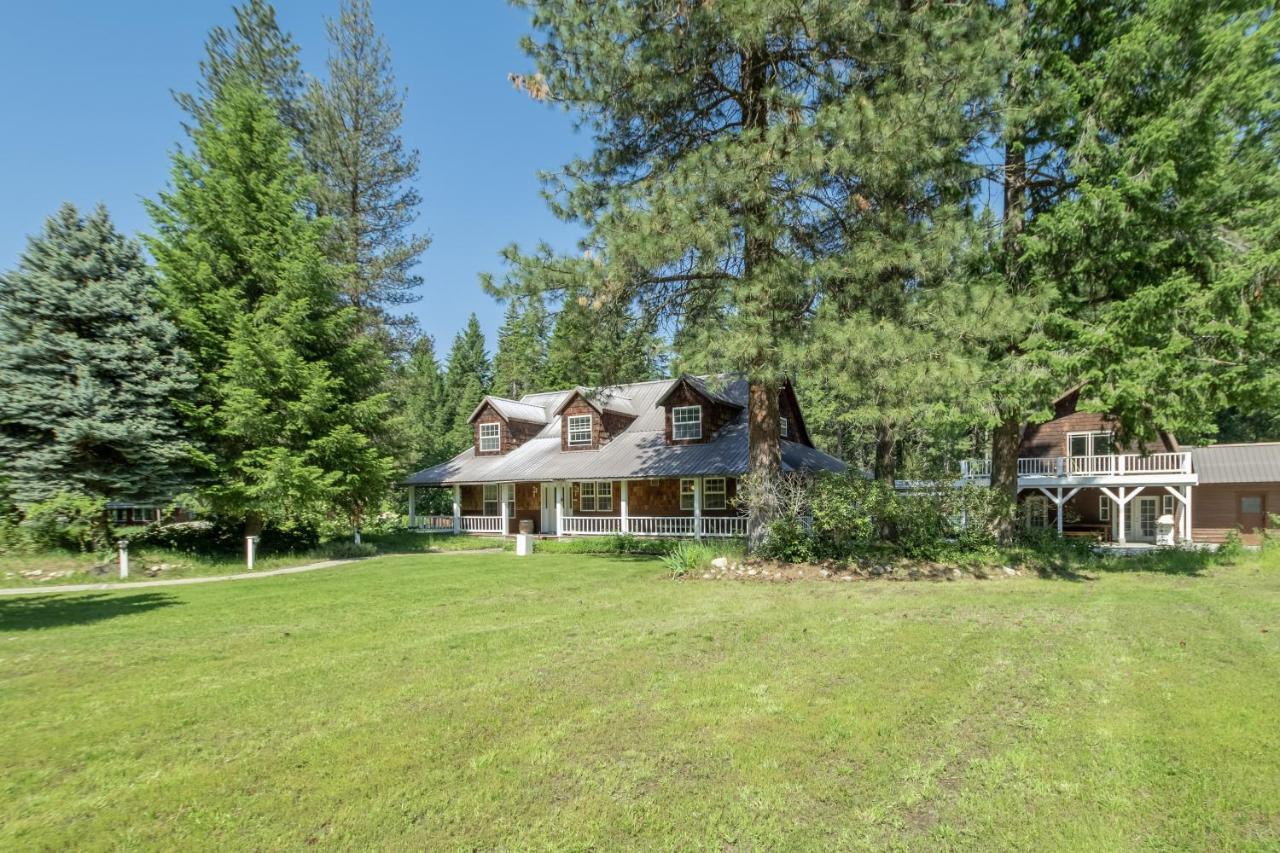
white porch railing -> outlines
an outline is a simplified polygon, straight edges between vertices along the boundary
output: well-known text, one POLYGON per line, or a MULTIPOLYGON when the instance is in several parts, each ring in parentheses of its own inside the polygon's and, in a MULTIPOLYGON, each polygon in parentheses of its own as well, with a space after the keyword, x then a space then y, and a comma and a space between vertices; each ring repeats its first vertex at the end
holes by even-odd
MULTIPOLYGON (((747 530, 747 519, 741 516, 708 516, 697 519, 691 516, 632 516, 627 519, 627 533, 638 536, 673 537, 693 537, 699 535, 709 538, 745 537, 747 530)), ((567 535, 608 535, 622 533, 622 518, 612 516, 566 516, 561 519, 563 533, 567 535)))
POLYGON ((417 530, 448 532, 453 532, 453 516, 433 515, 431 516, 421 516, 417 517, 417 530))
MULTIPOLYGON (((1141 476, 1153 474, 1192 474, 1191 453, 1183 451, 1147 454, 1129 454, 1019 458, 1018 473, 1020 477, 1085 477, 1108 476, 1141 476)), ((977 460, 966 460, 961 463, 961 477, 965 479, 988 478, 991 474, 991 462, 987 459, 977 460)))
MULTIPOLYGON (((468 516, 464 515, 459 517, 458 531, 465 533, 478 533, 499 534, 503 533, 503 518, 499 516, 468 516)), ((454 517, 449 515, 417 516, 417 525, 414 529, 423 532, 454 532, 454 517)))
POLYGON ((609 516, 564 516, 562 520, 563 532, 567 534, 582 535, 602 535, 619 533, 621 529, 621 517, 609 516))

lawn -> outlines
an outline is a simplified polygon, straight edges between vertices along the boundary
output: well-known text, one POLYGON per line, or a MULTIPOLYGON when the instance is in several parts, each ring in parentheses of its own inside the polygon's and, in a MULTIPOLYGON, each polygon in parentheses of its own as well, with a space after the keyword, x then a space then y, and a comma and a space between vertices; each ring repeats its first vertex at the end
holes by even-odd
POLYGON ((655 560, 552 554, 523 559, 504 553, 386 557, 302 575, 213 585, 0 599, 0 849, 279 849, 313 845, 351 849, 566 848, 1277 849, 1280 833, 1280 566, 1273 554, 1188 572, 1102 572, 1052 580, 1029 576, 947 582, 752 583, 669 579, 655 560))

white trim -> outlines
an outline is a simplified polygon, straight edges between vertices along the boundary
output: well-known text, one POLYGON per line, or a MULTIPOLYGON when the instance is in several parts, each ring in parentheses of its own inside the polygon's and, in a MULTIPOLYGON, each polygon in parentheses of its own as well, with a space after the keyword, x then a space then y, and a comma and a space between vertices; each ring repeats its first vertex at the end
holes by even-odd
POLYGON ((785 416, 779 416, 779 430, 780 438, 790 439, 789 419, 785 416))
POLYGON ((579 496, 578 503, 580 512, 605 513, 611 513, 613 509, 613 500, 612 481, 578 481, 578 488, 579 496), (591 505, 589 508, 585 503, 587 496, 587 486, 591 489, 591 505), (608 501, 607 505, 603 505, 604 499, 608 501))
POLYGON ((702 483, 703 487, 703 508, 711 510, 722 510, 727 509, 727 478, 723 477, 710 477, 703 479, 702 483), (708 488, 708 484, 716 482, 720 484, 719 490, 715 490, 708 488), (712 504, 708 499, 714 496, 719 496, 719 505, 712 504))
POLYGON ((1105 456, 1114 455, 1114 432, 1102 430, 1067 432, 1066 457, 1090 456, 1105 456), (1071 446, 1072 438, 1081 435, 1087 436, 1086 446, 1088 452, 1084 454, 1073 454, 1071 446), (1095 452, 1094 443, 1095 436, 1106 435, 1110 444, 1109 453, 1099 454, 1095 452))
POLYGON ((483 516, 497 517, 499 514, 499 508, 503 498, 501 484, 495 483, 482 484, 482 504, 481 511, 483 516), (493 512, 488 511, 488 504, 493 504, 494 508, 493 512), (493 498, 488 497, 492 488, 493 498))
POLYGON ((479 448, 480 452, 500 452, 501 448, 501 422, 483 422, 479 424, 479 448), (486 435, 486 431, 488 427, 494 427, 494 431, 492 435, 486 435), (486 446, 486 443, 492 439, 493 446, 486 446))
POLYGON ((1098 511, 1099 521, 1110 523, 1112 518, 1111 509, 1111 501, 1105 494, 1099 494, 1099 506, 1098 511))
POLYGON ((702 405, 696 405, 673 407, 671 411, 672 425, 672 440, 677 441, 702 439, 702 405), (680 421, 680 414, 685 412, 696 411, 697 415, 696 420, 690 419, 680 421), (681 434, 682 428, 687 431, 696 427, 696 431, 689 434, 681 434))
POLYGON ((679 486, 679 507, 682 512, 693 511, 697 505, 697 480, 694 478, 681 478, 678 480, 679 486), (688 506, 685 505, 685 483, 689 483, 693 484, 693 488, 688 493, 690 497, 690 502, 688 506))
POLYGON ((589 414, 579 415, 567 415, 565 427, 566 433, 567 446, 582 446, 592 444, 593 420, 593 415, 589 414), (574 421, 580 421, 585 418, 587 422, 585 429, 586 437, 582 440, 575 440, 574 437, 575 432, 581 433, 584 430, 580 427, 574 428, 574 421))

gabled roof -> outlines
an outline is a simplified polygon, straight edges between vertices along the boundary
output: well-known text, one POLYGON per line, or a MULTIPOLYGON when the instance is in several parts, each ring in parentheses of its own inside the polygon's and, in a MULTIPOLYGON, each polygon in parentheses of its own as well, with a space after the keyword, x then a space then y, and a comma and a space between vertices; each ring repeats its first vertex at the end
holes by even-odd
MULTIPOLYGON (((670 382, 670 387, 656 403, 661 406, 665 405, 668 398, 679 388, 686 385, 692 388, 708 400, 740 409, 745 408, 745 397, 740 401, 725 393, 718 392, 702 377, 698 377, 687 374, 683 374, 670 382)), ((724 381, 730 379, 727 377, 714 377, 718 380, 724 381)))
POLYGON ((1266 442, 1246 444, 1223 444, 1191 449, 1193 466, 1201 485, 1223 483, 1261 483, 1280 482, 1280 442, 1266 442))
POLYGON ((620 393, 617 386, 605 388, 589 388, 582 386, 578 386, 569 393, 565 395, 563 401, 552 411, 552 415, 559 415, 574 397, 580 397, 590 405, 602 414, 607 411, 634 417, 638 415, 631 398, 620 393))
POLYGON ((468 422, 473 422, 486 405, 492 406, 503 418, 537 424, 546 424, 548 419, 546 410, 540 406, 493 396, 486 395, 468 418, 468 422))
MULTIPOLYGON (((665 440, 665 411, 660 403, 685 378, 618 385, 615 389, 618 397, 628 399, 637 417, 607 443, 595 450, 562 451, 559 420, 551 417, 539 433, 504 455, 477 455, 472 446, 445 462, 406 477, 405 484, 441 485, 583 479, 622 479, 744 475, 748 469, 746 405, 747 383, 741 379, 729 379, 718 394, 699 391, 738 410, 734 418, 705 443, 671 446, 665 440)), ((799 441, 781 440, 782 467, 787 471, 844 471, 844 463, 799 441)), ((557 412, 579 389, 527 395, 521 402, 546 412, 557 412)))

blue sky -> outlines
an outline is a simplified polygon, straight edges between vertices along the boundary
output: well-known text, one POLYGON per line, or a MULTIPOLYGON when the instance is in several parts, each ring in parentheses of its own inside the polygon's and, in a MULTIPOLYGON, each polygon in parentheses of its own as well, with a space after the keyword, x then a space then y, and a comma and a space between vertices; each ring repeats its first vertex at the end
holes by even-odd
MULTIPOLYGON (((193 89, 208 29, 232 21, 231 0, 117 0, 101 3, 46 0, 8 5, 0 35, 0 104, 4 117, 0 148, 0 270, 13 267, 29 236, 65 200, 85 207, 105 201, 121 230, 137 235, 150 227, 140 199, 154 196, 167 182, 170 153, 183 137, 170 89, 193 89)), ((498 250, 513 241, 528 246, 544 238, 558 248, 571 249, 579 231, 550 215, 539 193, 538 170, 554 169, 589 147, 589 138, 573 132, 570 115, 531 101, 512 89, 505 75, 530 67, 517 42, 527 28, 526 15, 498 0, 470 0, 466 2, 373 0, 374 16, 391 49, 399 85, 408 89, 403 137, 423 154, 418 186, 423 197, 420 224, 434 238, 419 267, 425 281, 420 302, 410 308, 443 352, 472 311, 477 313, 492 343, 503 309, 481 291, 476 276, 482 271, 501 271, 498 250)), ((327 52, 323 18, 337 14, 337 0, 305 2, 277 1, 278 19, 300 45, 305 69, 320 75, 327 52)))

